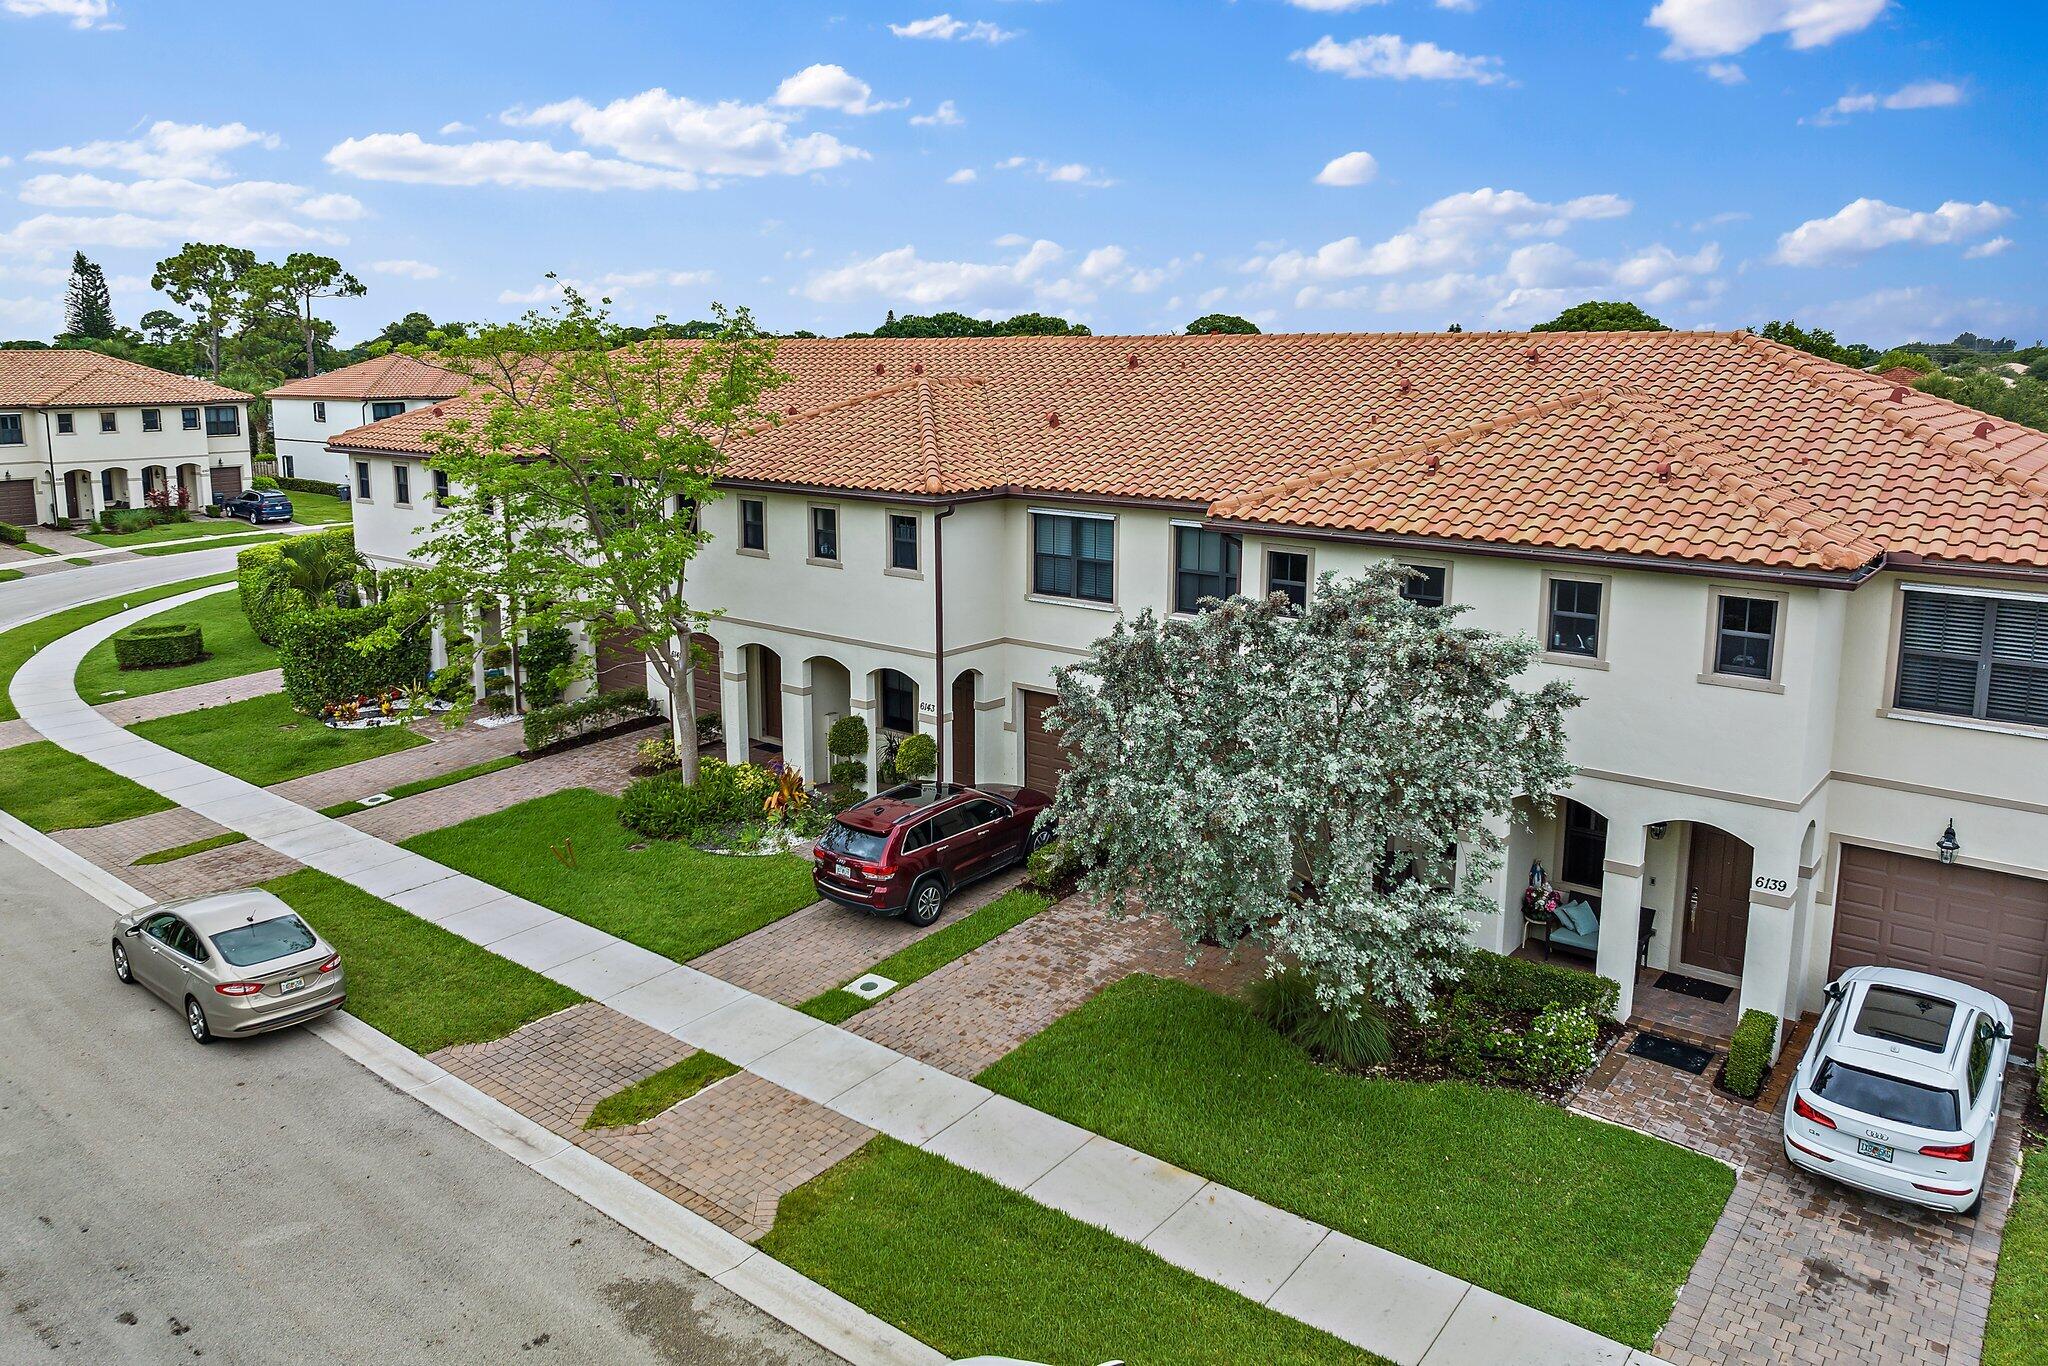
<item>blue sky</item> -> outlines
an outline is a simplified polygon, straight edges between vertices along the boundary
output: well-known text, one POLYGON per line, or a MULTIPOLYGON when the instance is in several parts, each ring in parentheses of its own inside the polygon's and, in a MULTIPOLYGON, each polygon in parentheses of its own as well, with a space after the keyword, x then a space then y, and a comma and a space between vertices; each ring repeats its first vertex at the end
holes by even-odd
POLYGON ((1366 330, 1525 326, 1585 297, 1631 297, 1672 324, 1735 328, 1789 315, 1877 345, 1971 329, 2032 341, 2048 331, 2042 143, 2048 5, 1889 0, 941 0, 897 3, 385 4, 298 6, 122 0, 0 0, 0 42, 12 86, 0 135, 0 336, 48 335, 74 246, 106 265, 124 322, 163 302, 146 289, 150 264, 189 238, 336 255, 371 287, 368 298, 331 308, 347 342, 416 307, 440 318, 508 317, 545 298, 549 270, 611 296, 622 318, 700 315, 711 300, 748 305, 767 326, 835 332, 874 326, 886 311, 1059 312, 1106 332, 1176 330, 1203 311, 1240 312, 1275 330, 1366 330))

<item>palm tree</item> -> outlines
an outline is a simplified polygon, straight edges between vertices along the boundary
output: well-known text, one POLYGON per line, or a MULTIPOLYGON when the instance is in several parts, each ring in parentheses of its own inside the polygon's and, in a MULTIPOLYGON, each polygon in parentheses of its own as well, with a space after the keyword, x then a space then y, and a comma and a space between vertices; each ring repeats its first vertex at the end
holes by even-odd
POLYGON ((291 588, 301 594, 311 607, 336 606, 344 589, 352 590, 358 569, 359 556, 352 552, 338 553, 310 538, 293 538, 280 547, 286 563, 287 580, 291 588))

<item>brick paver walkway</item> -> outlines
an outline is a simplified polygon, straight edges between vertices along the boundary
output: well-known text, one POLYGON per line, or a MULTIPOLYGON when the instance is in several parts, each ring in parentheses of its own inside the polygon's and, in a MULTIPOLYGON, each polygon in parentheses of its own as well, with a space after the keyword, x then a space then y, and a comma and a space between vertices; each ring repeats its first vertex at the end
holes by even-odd
MULTIPOLYGON (((1713 1155, 1738 1167, 1737 1188, 1694 1268, 1656 1347, 1658 1357, 1692 1366, 1843 1366, 1861 1362, 1924 1366, 1977 1366, 2000 1238, 2016 1178, 2020 1115, 2033 1081, 2022 1068, 2011 1072, 1982 1211, 1972 1220, 1864 1195, 1792 1168, 1782 1155, 1780 1111, 1740 1103, 1699 1077, 1623 1053, 1624 1038, 1583 1085, 1574 1107, 1713 1155)), ((1773 1075, 1788 1071, 1796 1054, 1788 1053, 1773 1075)))
POLYGON ((838 1163, 871 1137, 874 1131, 757 1077, 743 1074, 724 1080, 642 1124, 586 1132, 583 1126, 598 1101, 695 1053, 689 1045, 596 1002, 586 1002, 537 1021, 497 1041, 442 1049, 431 1058, 450 1072, 736 1235, 753 1241, 770 1230, 781 1196, 838 1163))

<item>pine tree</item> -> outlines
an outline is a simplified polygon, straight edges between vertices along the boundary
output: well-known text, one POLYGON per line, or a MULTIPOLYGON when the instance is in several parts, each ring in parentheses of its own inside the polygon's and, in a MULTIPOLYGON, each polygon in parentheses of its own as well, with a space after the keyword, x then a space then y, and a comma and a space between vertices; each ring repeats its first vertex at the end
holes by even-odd
POLYGON ((93 340, 108 340, 116 336, 116 328, 108 286, 102 268, 77 251, 67 286, 65 308, 66 332, 71 335, 93 340))

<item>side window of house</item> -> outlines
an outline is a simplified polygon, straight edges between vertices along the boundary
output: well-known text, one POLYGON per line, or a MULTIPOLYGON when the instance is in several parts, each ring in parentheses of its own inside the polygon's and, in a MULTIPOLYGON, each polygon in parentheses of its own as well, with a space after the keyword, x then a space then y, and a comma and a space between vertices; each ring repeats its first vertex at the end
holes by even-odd
POLYGON ((1775 599, 1721 594, 1716 597, 1716 612, 1713 669, 1716 674, 1764 680, 1772 680, 1777 659, 1777 634, 1780 603, 1775 599))
POLYGON ((186 430, 197 430, 200 426, 200 410, 196 407, 181 408, 181 429, 186 430))
POLYGON ((1308 588, 1309 557, 1305 552, 1269 550, 1266 557, 1267 571, 1266 591, 1268 595, 1278 594, 1283 596, 1298 610, 1305 608, 1308 588))
POLYGON ((239 417, 237 408, 230 405, 206 407, 206 431, 209 436, 233 436, 239 434, 239 417))
POLYGON ((115 433, 118 429, 118 420, 116 411, 101 410, 98 415, 100 431, 104 433, 115 433))
POLYGON ((1176 526, 1175 531, 1174 610, 1183 613, 1195 613, 1205 598, 1225 599, 1238 594, 1240 581, 1241 540, 1239 536, 1204 527, 1176 526))
POLYGON ((1597 657, 1600 653, 1604 585, 1600 581, 1554 578, 1548 582, 1548 608, 1545 632, 1546 648, 1550 653, 1597 657))
POLYGON ((24 428, 22 415, 18 413, 0 413, 0 445, 14 445, 25 444, 24 428))
POLYGON ((837 509, 824 507, 812 507, 811 512, 811 559, 836 563, 840 557, 838 538, 837 509))
POLYGON ((57 416, 57 432, 61 434, 70 434, 74 432, 74 415, 69 412, 59 412, 57 416))
POLYGON ((917 517, 906 514, 890 513, 888 517, 890 537, 890 568, 903 571, 914 571, 918 569, 919 525, 917 517))
POLYGON ((372 404, 372 421, 380 421, 401 414, 406 410, 403 401, 381 401, 372 404))
POLYGON ((1596 812, 1568 799, 1565 804, 1563 846, 1560 873, 1563 881, 1597 889, 1603 885, 1608 820, 1596 812))
POLYGON ((1904 594, 1895 703, 1898 709, 2048 727, 2048 598, 1992 597, 1910 589, 1904 594))
POLYGON ((436 506, 445 506, 450 497, 450 487, 448 475, 444 471, 434 470, 432 474, 436 506))
POLYGON ((357 498, 365 502, 372 498, 370 464, 366 461, 357 461, 354 465, 357 498))
POLYGON ((1447 568, 1439 565, 1403 564, 1410 574, 1400 591, 1403 598, 1420 606, 1443 607, 1447 600, 1447 568))
POLYGON ((1115 580, 1114 567, 1115 521, 1102 517, 1036 512, 1033 517, 1033 551, 1032 592, 1039 595, 1106 603, 1114 601, 1115 580))
POLYGON ((161 409, 147 408, 142 410, 142 429, 146 432, 160 432, 162 427, 161 409))
POLYGON ((402 507, 411 504, 410 485, 410 468, 404 464, 394 464, 393 469, 395 502, 402 507))
POLYGON ((763 499, 742 498, 739 502, 740 511, 741 549, 765 552, 765 509, 763 499))
POLYGON ((326 420, 326 405, 324 401, 315 401, 312 405, 312 411, 313 421, 318 424, 324 424, 326 420))
POLYGON ((914 688, 908 677, 895 670, 885 670, 882 679, 882 724, 885 729, 905 733, 912 731, 915 725, 915 709, 914 688))

